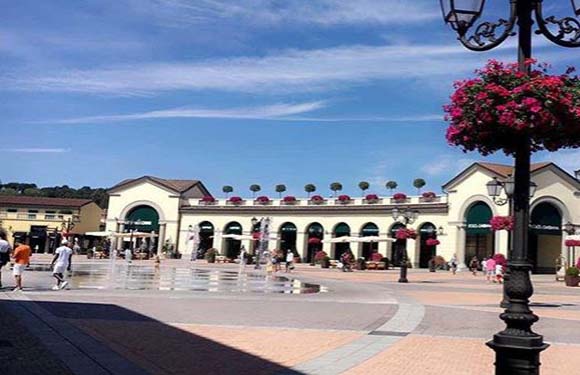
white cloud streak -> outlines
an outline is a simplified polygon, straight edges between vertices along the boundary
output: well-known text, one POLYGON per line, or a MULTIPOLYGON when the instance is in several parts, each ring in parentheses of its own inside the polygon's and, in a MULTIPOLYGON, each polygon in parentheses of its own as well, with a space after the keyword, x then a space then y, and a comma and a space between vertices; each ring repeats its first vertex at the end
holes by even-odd
POLYGON ((461 171, 476 161, 475 159, 465 158, 458 158, 457 156, 449 155, 442 155, 433 159, 427 164, 423 166, 420 170, 424 173, 429 176, 436 176, 451 175, 457 173, 461 171))
POLYGON ((9 149, 0 149, 1 152, 22 153, 65 153, 70 152, 70 149, 60 148, 13 148, 9 149))
POLYGON ((440 18, 438 7, 428 0, 417 0, 413 1, 403 0, 359 0, 355 1, 333 0, 297 0, 287 1, 265 0, 246 0, 239 2, 228 0, 141 0, 133 2, 136 9, 160 20, 164 25, 176 27, 202 23, 214 22, 218 20, 228 20, 245 23, 250 23, 254 26, 286 26, 290 24, 313 24, 325 26, 345 24, 394 24, 422 22, 440 18))

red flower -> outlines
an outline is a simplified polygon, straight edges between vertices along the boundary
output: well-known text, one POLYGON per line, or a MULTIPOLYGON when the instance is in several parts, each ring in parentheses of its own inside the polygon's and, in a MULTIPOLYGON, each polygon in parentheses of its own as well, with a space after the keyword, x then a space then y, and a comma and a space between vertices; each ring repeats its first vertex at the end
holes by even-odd
POLYGON ((215 202, 215 198, 212 196, 207 195, 202 197, 201 201, 205 203, 211 203, 215 202))
POLYGON ((242 202, 243 201, 241 197, 237 196, 233 196, 229 198, 229 200, 231 203, 238 204, 242 202))
POLYGON ((422 197, 426 199, 431 199, 436 198, 436 193, 429 191, 427 192, 422 193, 422 197))
POLYGON ((397 201, 403 201, 407 199, 407 198, 406 194, 402 193, 396 193, 393 195, 393 199, 397 201))
POLYGON ((580 240, 577 240, 569 239, 565 241, 565 246, 569 247, 573 247, 580 246, 580 240))
POLYGON ((339 196, 338 195, 338 200, 341 202, 349 202, 351 200, 350 196, 344 194, 339 196))
POLYGON ((379 199, 379 197, 375 194, 368 194, 365 196, 365 200, 370 201, 375 201, 379 199))
POLYGON ((296 200, 297 199, 293 196, 285 196, 283 199, 283 201, 287 203, 291 202, 295 202, 296 200))
POLYGON ((513 217, 509 216, 494 216, 490 221, 491 229, 494 231, 504 230, 511 231, 513 228, 514 222, 513 217))
POLYGON ((436 246, 440 244, 440 241, 434 238, 430 238, 426 240, 426 245, 429 246, 436 246))
POLYGON ((321 196, 319 195, 313 195, 310 199, 311 201, 320 202, 324 200, 325 199, 321 196))
POLYGON ((397 230, 395 234, 395 238, 401 240, 411 239, 415 239, 417 236, 417 232, 413 229, 405 228, 401 228, 397 230))
POLYGON ((266 196, 260 196, 256 198, 256 201, 259 203, 264 204, 270 202, 270 199, 266 196))

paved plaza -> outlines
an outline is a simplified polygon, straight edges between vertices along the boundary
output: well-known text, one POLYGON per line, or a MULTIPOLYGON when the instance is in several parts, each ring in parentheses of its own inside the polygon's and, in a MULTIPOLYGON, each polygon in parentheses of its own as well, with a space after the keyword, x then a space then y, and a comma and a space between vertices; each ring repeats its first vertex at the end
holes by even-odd
MULTIPOLYGON (((4 269, 0 324, 3 333, 0 348, 0 359, 1 374, 322 374, 492 374, 493 352, 484 345, 503 326, 498 317, 502 286, 486 283, 481 273, 475 277, 466 272, 455 275, 444 271, 431 273, 421 270, 410 270, 410 284, 397 284, 398 270, 343 272, 300 264, 291 275, 279 273, 281 285, 317 284, 323 287, 319 293, 302 293, 283 290, 266 293, 255 291, 224 291, 218 287, 208 290, 160 289, 148 283, 144 289, 126 289, 120 284, 90 287, 81 282, 90 275, 83 272, 74 273, 70 290, 52 291, 52 276, 41 265, 50 261, 40 256, 35 259, 35 270, 25 273, 25 292, 10 292, 11 276, 4 269)), ((536 291, 532 301, 534 311, 542 318, 535 327, 552 346, 542 355, 542 374, 575 373, 580 366, 580 290, 555 282, 553 276, 533 276, 536 291)), ((196 273, 229 271, 233 275, 240 270, 237 265, 209 265, 204 262, 191 263, 184 260, 163 261, 159 271, 159 280, 180 270, 194 268, 196 273)), ((75 259, 77 269, 107 269, 108 260, 92 261, 75 259)), ((134 270, 153 266, 147 261, 133 263, 134 270)), ((244 273, 255 272, 249 265, 244 273)))

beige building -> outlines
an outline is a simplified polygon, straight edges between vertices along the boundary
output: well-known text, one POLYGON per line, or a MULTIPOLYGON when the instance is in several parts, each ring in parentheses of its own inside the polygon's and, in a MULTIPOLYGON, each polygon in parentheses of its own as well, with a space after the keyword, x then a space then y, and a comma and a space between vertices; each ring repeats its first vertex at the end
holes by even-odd
MULTIPOLYGON (((498 252, 506 254, 508 245, 508 235, 506 231, 493 232, 488 221, 495 215, 508 216, 508 205, 488 197, 486 185, 493 177, 504 182, 512 172, 511 166, 487 163, 474 163, 443 186, 442 192, 435 197, 411 196, 397 203, 391 196, 369 201, 357 196, 345 202, 334 199, 325 199, 319 203, 305 197, 294 200, 270 199, 266 202, 249 199, 234 203, 227 199, 202 199, 210 194, 200 181, 192 180, 167 180, 147 176, 122 182, 111 189, 107 218, 107 231, 125 231, 129 228, 144 231, 154 231, 160 235, 156 246, 160 251, 163 243, 174 243, 179 251, 189 257, 192 250, 191 239, 194 228, 199 228, 199 247, 203 250, 214 246, 222 255, 235 259, 242 245, 252 250, 258 242, 250 239, 235 240, 223 235, 251 235, 253 231, 252 219, 270 218, 270 235, 269 248, 293 249, 306 261, 310 261, 317 250, 322 249, 335 259, 349 246, 357 256, 367 258, 376 250, 397 264, 401 248, 405 248, 414 267, 427 267, 428 260, 434 255, 441 255, 448 260, 454 253, 463 265, 474 256, 482 258, 498 252), (372 243, 357 242, 336 244, 321 240, 344 236, 362 237, 367 236, 394 237, 397 230, 405 225, 401 217, 393 217, 393 209, 414 212, 416 217, 408 226, 416 230, 419 235, 414 239, 372 243), (440 243, 435 246, 429 244, 428 239, 437 239, 440 243)), ((580 182, 551 162, 532 165, 532 179, 538 186, 531 203, 531 216, 529 256, 539 272, 553 271, 556 258, 568 255, 568 250, 564 245, 564 223, 580 224, 580 182)))
POLYGON ((34 252, 52 252, 56 246, 59 239, 68 232, 72 238, 81 236, 86 232, 99 230, 101 225, 101 216, 103 211, 95 202, 85 199, 77 199, 19 196, 0 196, 0 226, 8 233, 9 241, 13 243, 15 239, 29 238, 31 247, 34 252))

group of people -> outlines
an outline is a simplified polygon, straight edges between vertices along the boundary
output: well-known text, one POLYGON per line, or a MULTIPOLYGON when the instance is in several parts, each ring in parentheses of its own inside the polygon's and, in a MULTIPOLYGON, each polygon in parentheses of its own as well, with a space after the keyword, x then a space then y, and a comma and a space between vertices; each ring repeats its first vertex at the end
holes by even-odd
MULTIPOLYGON (((30 264, 30 259, 32 252, 27 239, 20 239, 16 240, 14 250, 11 246, 7 239, 6 233, 0 231, 0 289, 2 286, 2 282, 1 272, 2 268, 12 262, 12 273, 15 279, 15 284, 14 291, 23 291, 23 275, 26 269, 30 264)), ((66 270, 70 271, 73 251, 68 245, 68 240, 64 239, 61 242, 61 246, 56 249, 51 265, 52 273, 56 281, 55 285, 51 288, 55 290, 65 289, 68 284, 64 277, 66 270)))
POLYGON ((475 277, 480 268, 482 272, 486 277, 486 281, 496 283, 503 283, 504 273, 505 271, 503 262, 496 261, 493 257, 486 257, 480 262, 476 255, 471 260, 469 264, 469 269, 475 277))

